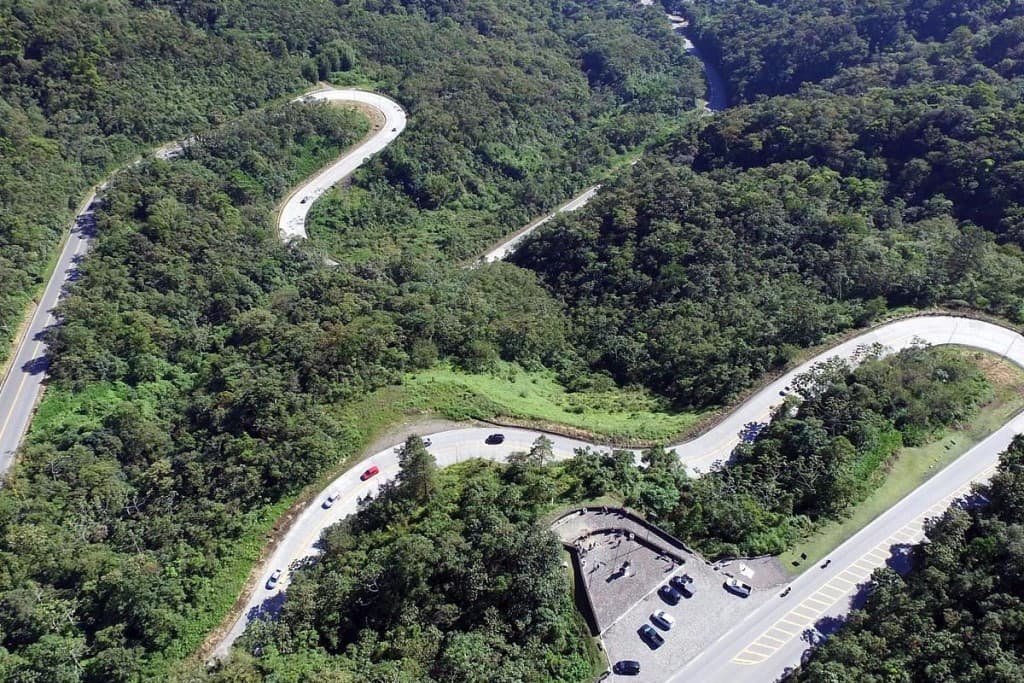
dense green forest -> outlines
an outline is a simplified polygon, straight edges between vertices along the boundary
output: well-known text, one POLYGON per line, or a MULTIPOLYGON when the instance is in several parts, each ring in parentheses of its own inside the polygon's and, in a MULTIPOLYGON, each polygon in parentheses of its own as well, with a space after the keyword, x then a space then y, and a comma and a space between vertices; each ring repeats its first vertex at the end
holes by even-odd
MULTIPOLYGON (((130 682, 165 678, 217 622, 243 583, 247 549, 302 486, 364 447, 364 435, 338 418, 340 407, 442 359, 479 373, 503 361, 557 370, 567 386, 614 381, 645 386, 684 408, 721 404, 826 335, 869 323, 892 308, 953 304, 1024 322, 1020 28, 1014 5, 906 0, 839 3, 723 1, 688 5, 698 40, 724 69, 738 107, 710 118, 682 116, 702 89, 698 70, 657 12, 619 3, 362 0, 46 3, 0 0, 0 217, 0 324, 14 322, 82 188, 144 146, 199 128, 201 136, 178 161, 147 161, 116 176, 98 218, 100 236, 51 333, 51 383, 22 457, 0 494, 0 679, 23 682, 130 682), (287 189, 366 131, 365 119, 329 107, 280 105, 243 114, 319 79, 380 89, 408 106, 411 126, 344 191, 316 208, 313 229, 342 265, 325 269, 314 248, 286 249, 273 236, 270 215, 287 189), (638 165, 623 169, 584 214, 556 220, 507 264, 464 270, 450 263, 570 194, 661 131, 638 165)), ((475 656, 524 681, 587 675, 554 544, 535 527, 544 506, 611 493, 710 553, 777 551, 814 523, 843 515, 882 476, 894 450, 968 418, 989 392, 977 371, 954 352, 916 348, 894 358, 822 369, 729 468, 691 482, 673 456, 653 448, 639 470, 628 453, 584 452, 562 465, 544 465, 543 447, 507 467, 468 465, 451 477, 418 460, 421 487, 400 482, 327 537, 328 554, 297 583, 282 622, 246 636, 269 654, 254 661, 240 655, 225 680, 299 679, 327 673, 343 681, 362 667, 411 680, 464 680, 475 656), (359 586, 376 566, 391 614, 368 613, 359 586), (495 562, 515 601, 480 582, 495 562), (476 573, 454 573, 445 552, 472 558, 476 573), (532 543, 522 566, 500 551, 532 543), (409 568, 388 559, 409 551, 419 559, 409 568)))
POLYGON ((293 52, 283 43, 237 32, 213 31, 184 22, 169 9, 191 3, 165 2, 102 2, 3 0, 0 4, 0 347, 4 349, 19 321, 31 289, 41 284, 54 251, 87 187, 130 158, 144 145, 166 142, 186 132, 205 128, 308 84, 299 71, 308 58, 304 47, 293 52))
POLYGON ((698 67, 652 9, 646 16, 609 0, 584 4, 553 2, 501 8, 482 0, 451 3, 310 0, 93 2, 4 0, 0 4, 0 300, 0 345, 13 334, 31 289, 40 284, 59 238, 87 187, 145 147, 215 125, 324 78, 377 89, 395 96, 413 112, 412 127, 375 170, 366 172, 365 191, 395 208, 355 211, 373 224, 429 226, 432 237, 459 258, 516 223, 567 196, 604 161, 643 142, 659 125, 692 105, 701 88, 698 67), (411 220, 421 209, 430 212, 421 220, 411 220))
POLYGON ((1024 192, 1021 84, 1022 56, 1007 36, 1022 22, 1006 12, 975 12, 963 27, 943 33, 929 17, 957 3, 927 3, 931 15, 914 5, 890 4, 906 21, 881 22, 899 35, 857 63, 834 55, 827 73, 818 73, 809 64, 824 53, 790 22, 834 25, 852 31, 858 16, 886 16, 876 3, 758 3, 747 1, 686 5, 698 28, 741 65, 718 56, 737 100, 762 99, 691 123, 651 148, 640 163, 608 184, 584 215, 563 218, 538 233, 515 254, 512 262, 537 272, 573 317, 578 356, 594 371, 607 373, 623 384, 639 383, 669 397, 680 409, 724 403, 766 372, 786 364, 799 348, 818 343, 830 334, 869 323, 893 308, 943 305, 989 312, 1015 322, 1024 321, 1024 273, 1020 224, 1024 192), (778 43, 777 50, 800 65, 783 69, 778 59, 764 63, 763 73, 793 72, 795 80, 822 79, 797 88, 743 72, 740 66, 766 59, 750 53, 778 43), (744 12, 762 12, 775 18, 755 24, 744 12))
POLYGON ((911 571, 904 577, 887 568, 876 570, 865 607, 851 613, 842 629, 817 650, 793 680, 800 682, 873 683, 896 680, 977 683, 1018 681, 1024 667, 1021 610, 1024 515, 1024 438, 1018 436, 1001 458, 999 470, 990 483, 976 490, 984 499, 984 505, 955 506, 927 525, 928 542, 911 547, 911 571))
MULTIPOLYGON (((594 167, 635 145, 692 102, 700 88, 697 64, 685 56, 662 22, 645 29, 640 13, 616 3, 524 3, 500 11, 488 3, 143 3, 45 7, 5 2, 4 106, 23 113, 6 118, 22 169, 5 170, 4 193, 38 172, 59 176, 64 185, 37 183, 49 193, 20 196, 16 232, 31 224, 30 214, 55 205, 46 235, 25 236, 44 260, 64 217, 58 215, 85 183, 150 141, 207 125, 180 160, 148 160, 115 175, 98 216, 98 238, 50 336, 50 384, 24 451, 0 494, 0 679, 16 681, 132 681, 160 679, 197 647, 239 592, 262 532, 306 483, 363 448, 365 436, 339 420, 335 409, 444 356, 468 368, 486 367, 499 356, 526 366, 572 364, 568 318, 531 273, 510 266, 457 272, 410 255, 325 269, 318 257, 279 244, 271 228, 274 206, 290 187, 363 134, 367 121, 331 107, 284 105, 238 114, 319 77, 376 87, 405 101, 415 122, 359 182, 413 211, 488 212, 467 240, 486 241, 506 225, 494 218, 499 190, 523 202, 522 217, 562 196, 594 167), (50 160, 33 160, 31 143, 53 150, 50 160), (649 55, 645 69, 632 65, 632 53, 649 55)), ((513 664, 551 644, 533 640, 577 628, 548 582, 534 597, 558 612, 534 630, 520 628, 522 653, 506 653, 513 664)), ((5 262, 27 287, 38 264, 22 253, 5 262)), ((580 659, 571 645, 561 644, 566 661, 580 659)))
POLYGON ((587 656, 587 632, 572 603, 570 577, 557 541, 537 519, 554 494, 551 469, 541 467, 543 441, 517 465, 501 466, 476 460, 439 471, 419 437, 411 437, 400 454, 401 474, 355 515, 324 533, 324 556, 292 583, 280 620, 250 627, 241 644, 244 651, 260 650, 262 655, 253 662, 242 654, 211 680, 236 681, 256 673, 261 678, 346 672, 355 680, 386 680, 398 682, 587 681, 593 666, 587 656))

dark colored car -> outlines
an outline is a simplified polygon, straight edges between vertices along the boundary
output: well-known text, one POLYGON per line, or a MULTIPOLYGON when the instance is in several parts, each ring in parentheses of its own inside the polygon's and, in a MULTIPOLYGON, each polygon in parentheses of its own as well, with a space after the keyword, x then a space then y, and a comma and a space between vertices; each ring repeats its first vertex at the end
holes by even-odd
POLYGON ((623 660, 616 663, 613 667, 613 672, 620 675, 638 675, 640 672, 640 663, 634 660, 623 660))
POLYGON ((694 596, 696 591, 692 578, 687 575, 680 576, 675 576, 670 579, 669 584, 686 598, 690 598, 694 596))
POLYGON ((379 467, 375 465, 367 469, 360 477, 361 481, 366 481, 379 473, 379 467))
POLYGON ((500 433, 490 434, 485 440, 485 443, 489 445, 494 445, 501 444, 505 440, 505 436, 500 433))
POLYGON ((678 603, 681 597, 679 592, 676 589, 669 585, 664 585, 659 588, 658 593, 663 600, 669 604, 674 605, 678 603))
POLYGON ((641 638, 652 649, 656 649, 664 644, 664 639, 653 627, 648 624, 644 624, 638 631, 641 638))

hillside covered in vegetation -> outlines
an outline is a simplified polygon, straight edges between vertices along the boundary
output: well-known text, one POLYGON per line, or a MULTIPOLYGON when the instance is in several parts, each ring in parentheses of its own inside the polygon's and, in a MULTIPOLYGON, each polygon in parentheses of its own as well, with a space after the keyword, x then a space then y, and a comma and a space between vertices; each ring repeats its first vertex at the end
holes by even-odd
MULTIPOLYGON (((523 2, 500 10, 488 2, 324 2, 91 3, 2 3, 4 107, 19 111, 0 122, 17 166, 0 171, 13 231, 36 251, 11 253, 4 296, 21 297, 56 243, 57 233, 83 186, 145 144, 198 128, 199 135, 179 160, 147 160, 115 175, 97 217, 98 237, 50 335, 50 381, 26 445, 0 495, 0 678, 13 681, 102 682, 164 680, 195 650, 232 604, 270 527, 303 487, 365 446, 366 433, 337 416, 344 407, 442 356, 467 366, 484 366, 499 354, 522 365, 559 365, 568 347, 567 318, 529 272, 507 267, 463 271, 409 255, 325 268, 318 257, 280 244, 271 227, 275 206, 289 189, 358 139, 369 127, 363 116, 324 106, 267 104, 320 78, 379 89, 404 102, 413 123, 359 181, 363 192, 380 192, 380 204, 435 217, 476 214, 477 227, 437 247, 458 256, 563 195, 613 157, 643 142, 668 117, 691 108, 700 89, 699 65, 682 50, 660 15, 629 10, 614 2, 577 4, 523 2), (57 176, 63 185, 31 180, 36 172, 57 176), (497 219, 499 209, 515 204, 520 213, 497 219), (31 216, 52 208, 53 216, 39 225, 31 216), (39 192, 18 194, 25 181, 39 192), (33 144, 53 153, 35 157, 33 144)), ((544 629, 574 628, 561 595, 536 598, 560 611, 544 629)), ((537 653, 531 630, 522 630, 522 652, 537 653)))
POLYGON ((715 51, 737 103, 757 99, 686 127, 649 151, 641 163, 605 188, 585 215, 564 219, 527 242, 512 261, 538 273, 574 319, 575 345, 586 365, 625 384, 639 383, 667 396, 682 408, 726 402, 763 374, 789 361, 798 348, 818 343, 829 334, 867 324, 892 308, 945 305, 989 312, 1015 322, 1024 321, 1024 272, 1019 225, 1024 193, 1024 141, 1020 137, 1024 59, 1011 35, 1023 25, 1010 4, 985 3, 986 11, 967 12, 954 2, 831 3, 737 0, 684 6, 694 14, 695 29, 715 51), (863 50, 853 61, 829 30, 840 31, 863 50), (937 16, 960 27, 939 29, 937 16), (790 74, 781 83, 768 75, 790 74))

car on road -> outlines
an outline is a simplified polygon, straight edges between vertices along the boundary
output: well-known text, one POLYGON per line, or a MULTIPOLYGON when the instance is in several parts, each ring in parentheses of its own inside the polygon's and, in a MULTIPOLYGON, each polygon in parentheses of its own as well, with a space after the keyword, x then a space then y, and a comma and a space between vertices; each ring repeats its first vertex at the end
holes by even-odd
POLYGON ((308 196, 301 199, 300 203, 304 204, 308 202, 309 198, 308 196))
POLYGON ((268 579, 266 583, 266 589, 269 590, 273 589, 275 587, 283 573, 281 569, 275 569, 268 579))
POLYGON ((378 466, 374 465, 365 470, 360 477, 361 481, 365 481, 377 475, 380 471, 378 466))
POLYGON ((485 439, 485 443, 489 445, 494 445, 501 444, 505 440, 505 436, 500 433, 495 433, 490 435, 485 439))
POLYGON ((651 620, 660 628, 667 631, 671 629, 675 622, 675 618, 664 610, 658 610, 651 614, 651 620))
POLYGON ((429 438, 425 438, 423 439, 422 439, 424 447, 430 447, 432 444, 432 440, 429 438))
POLYGON ((640 665, 638 661, 632 660, 623 660, 616 663, 613 667, 613 672, 620 675, 638 675, 640 672, 640 665))
POLYGON ((648 624, 644 624, 639 628, 638 632, 642 640, 652 649, 656 649, 664 644, 664 638, 652 627, 648 624))
POLYGON ((325 499, 322 505, 323 509, 328 509, 332 507, 335 502, 339 499, 341 495, 339 491, 332 491, 325 499))
POLYGON ((669 585, 663 585, 658 590, 659 596, 666 602, 672 605, 678 604, 681 598, 680 594, 676 589, 669 585))
POLYGON ((691 577, 687 575, 681 575, 679 576, 675 576, 670 579, 669 584, 686 598, 690 598, 694 596, 696 592, 696 588, 691 577))
POLYGON ((749 597, 752 591, 752 587, 748 584, 744 583, 733 577, 725 580, 723 584, 726 590, 744 598, 749 597))

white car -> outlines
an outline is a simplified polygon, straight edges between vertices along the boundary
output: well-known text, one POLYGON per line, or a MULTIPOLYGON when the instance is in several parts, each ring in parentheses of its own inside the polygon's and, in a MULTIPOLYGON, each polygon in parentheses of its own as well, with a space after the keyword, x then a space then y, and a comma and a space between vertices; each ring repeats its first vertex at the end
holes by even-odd
POLYGON ((332 507, 335 502, 339 499, 341 495, 339 491, 332 491, 325 499, 322 505, 323 509, 328 509, 332 507))
POLYGON ((276 586, 283 573, 281 569, 275 569, 271 575, 266 583, 266 590, 272 590, 276 586))
POLYGON ((651 620, 660 628, 667 631, 671 629, 675 622, 674 617, 663 610, 658 610, 651 614, 651 620))

